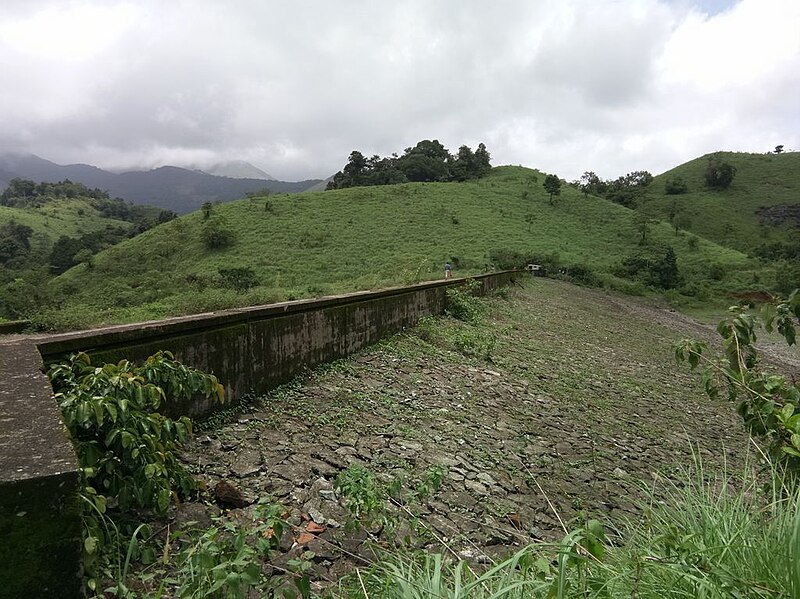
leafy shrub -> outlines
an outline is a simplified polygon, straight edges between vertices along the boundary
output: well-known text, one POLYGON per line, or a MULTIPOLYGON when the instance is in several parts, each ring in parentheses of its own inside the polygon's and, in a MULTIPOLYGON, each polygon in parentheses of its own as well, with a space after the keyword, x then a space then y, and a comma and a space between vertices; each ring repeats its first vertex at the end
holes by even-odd
POLYGON ((499 287, 492 292, 492 296, 508 301, 510 298, 510 291, 508 287, 499 287))
MULTIPOLYGON (((253 524, 247 527, 231 522, 212 526, 196 535, 178 534, 178 538, 185 542, 175 558, 177 572, 171 577, 177 582, 177 597, 248 597, 251 590, 262 585, 266 580, 261 564, 268 556, 270 551, 276 549, 285 525, 281 515, 281 506, 261 502, 253 512, 253 524)), ((304 582, 308 584, 307 576, 304 582)))
MULTIPOLYGON (((145 508, 163 514, 177 493, 186 495, 196 489, 195 481, 179 462, 175 453, 192 433, 192 423, 186 416, 173 421, 156 411, 167 401, 201 394, 223 400, 223 388, 214 376, 202 373, 176 362, 170 352, 158 352, 138 367, 127 361, 95 367, 85 353, 74 355, 67 361, 51 365, 48 371, 63 418, 78 456, 84 507, 84 538, 85 566, 90 577, 108 566, 108 556, 101 550, 119 542, 119 535, 115 526, 109 527, 105 513, 112 504, 126 511, 134 507, 145 508)), ((90 578, 90 588, 97 582, 90 578)))
POLYGON ((485 306, 479 298, 472 295, 472 291, 477 284, 474 280, 469 283, 460 287, 449 288, 446 292, 446 313, 454 318, 470 323, 475 324, 479 323, 485 314, 485 306))
POLYGON ((488 259, 495 267, 501 270, 508 270, 518 268, 523 268, 528 262, 527 256, 519 251, 504 248, 491 250, 488 254, 488 259))
POLYGON ((706 283, 690 282, 680 287, 679 292, 685 296, 693 297, 700 301, 707 301, 711 296, 711 289, 706 283))
POLYGON ((211 285, 212 281, 211 277, 203 274, 189 273, 185 278, 186 283, 195 291, 202 291, 211 285))
POLYGON ((599 283, 599 279, 591 268, 584 264, 574 264, 568 266, 563 269, 563 275, 570 281, 581 284, 591 286, 597 286, 599 283))
POLYGON ((239 292, 243 292, 260 284, 252 268, 230 268, 228 269, 219 269, 218 272, 220 276, 222 287, 233 289, 239 292))
POLYGON ((435 317, 427 316, 419 320, 414 330, 415 334, 421 339, 428 342, 432 342, 436 338, 437 324, 437 320, 435 317))
POLYGON ((55 396, 78 455, 85 485, 95 489, 98 498, 115 499, 123 510, 136 506, 164 513, 176 491, 187 494, 195 488, 195 482, 179 463, 175 453, 192 433, 192 422, 186 417, 173 420, 157 412, 164 402, 181 398, 189 398, 198 393, 223 401, 224 389, 213 375, 202 373, 177 362, 169 352, 157 352, 138 367, 127 361, 95 367, 86 353, 75 354, 66 362, 53 364, 47 372, 56 392, 55 396))
POLYGON ((205 246, 209 249, 221 249, 232 246, 235 241, 235 232, 228 227, 226 222, 222 218, 218 217, 210 217, 204 221, 202 228, 202 239, 205 246))
POLYGON ((726 271, 725 267, 721 264, 717 263, 712 263, 708 268, 708 277, 713 280, 717 281, 721 281, 725 277, 726 271))
POLYGON ((518 268, 523 268, 528 264, 539 264, 544 266, 549 271, 554 271, 560 266, 560 257, 557 252, 547 253, 526 253, 506 248, 499 248, 489 251, 488 256, 489 261, 497 268, 503 270, 508 270, 518 268))
POLYGON ((786 294, 790 293, 794 289, 800 287, 800 264, 786 261, 780 264, 776 267, 775 274, 775 288, 779 293, 786 294))
POLYGON ((680 281, 676 255, 670 246, 665 249, 661 248, 643 249, 636 253, 625 258, 618 270, 619 276, 637 278, 646 284, 665 289, 671 289, 677 286, 680 281))
POLYGON ((712 189, 723 190, 728 188, 732 182, 737 171, 735 167, 716 158, 709 159, 709 163, 704 174, 704 179, 707 186, 712 189))
POLYGON ((385 504, 386 492, 376 481, 373 473, 359 464, 354 464, 339 473, 336 480, 335 486, 344 499, 347 508, 353 521, 368 520, 383 508, 385 504))
POLYGON ((737 410, 751 434, 764 438, 775 465, 783 464, 794 478, 790 481, 796 484, 800 475, 800 385, 795 381, 761 369, 756 348, 757 330, 762 327, 768 332, 778 331, 790 346, 796 344, 796 327, 800 320, 800 289, 795 289, 787 300, 777 299, 771 304, 764 305, 760 318, 739 305, 730 309, 730 316, 721 322, 717 329, 723 340, 723 358, 717 360, 706 355, 707 344, 694 340, 683 340, 674 348, 678 362, 687 362, 693 370, 703 364, 702 377, 706 391, 712 398, 717 397, 721 388, 726 385, 730 399, 740 399, 737 410))
POLYGON ((675 195, 686 194, 688 191, 688 186, 686 181, 681 177, 676 176, 676 177, 669 179, 665 182, 665 193, 668 195, 675 195))
POLYGON ((800 242, 785 243, 781 242, 772 242, 774 243, 762 244, 754 250, 754 255, 765 260, 781 260, 779 259, 800 261, 800 242))
POLYGON ((451 335, 451 340, 454 346, 462 353, 466 355, 473 355, 486 360, 490 360, 497 341, 497 335, 493 332, 488 332, 476 329, 466 327, 457 330, 451 335))

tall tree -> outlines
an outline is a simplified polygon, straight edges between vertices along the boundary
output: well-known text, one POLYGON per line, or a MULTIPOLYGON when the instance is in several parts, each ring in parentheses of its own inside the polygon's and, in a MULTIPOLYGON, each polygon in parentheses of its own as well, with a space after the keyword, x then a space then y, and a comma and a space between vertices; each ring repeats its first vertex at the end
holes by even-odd
POLYGON ((712 189, 721 190, 727 189, 731 184, 735 176, 737 169, 733 166, 716 158, 711 158, 704 174, 704 178, 707 186, 712 189))
POLYGON ((547 175, 544 180, 543 185, 544 189, 549 193, 549 199, 551 206, 554 202, 554 196, 560 195, 561 189, 561 181, 558 176, 554 175, 547 175))
POLYGON ((491 169, 491 156, 483 142, 479 143, 474 155, 476 170, 476 176, 481 177, 487 174, 491 169))

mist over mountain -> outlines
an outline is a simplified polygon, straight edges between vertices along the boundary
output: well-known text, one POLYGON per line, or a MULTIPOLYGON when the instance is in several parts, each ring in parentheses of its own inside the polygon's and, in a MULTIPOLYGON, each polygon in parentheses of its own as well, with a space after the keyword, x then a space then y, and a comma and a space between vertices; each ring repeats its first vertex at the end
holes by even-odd
POLYGON ((260 179, 272 181, 277 181, 274 177, 268 173, 248 162, 240 160, 233 160, 219 163, 204 167, 199 167, 197 169, 209 174, 223 177, 247 179, 260 179))
POLYGON ((227 173, 224 177, 202 171, 170 166, 164 166, 147 171, 133 171, 113 173, 88 164, 60 165, 33 154, 2 153, 0 157, 0 189, 4 188, 11 179, 17 177, 42 182, 54 182, 68 179, 90 187, 105 190, 113 197, 118 197, 136 204, 147 204, 171 210, 178 213, 186 213, 199 209, 204 202, 227 201, 242 198, 245 194, 267 190, 273 193, 292 193, 304 191, 320 183, 319 179, 294 182, 276 181, 269 174, 244 161, 234 161, 213 165, 210 169, 217 173, 227 173))

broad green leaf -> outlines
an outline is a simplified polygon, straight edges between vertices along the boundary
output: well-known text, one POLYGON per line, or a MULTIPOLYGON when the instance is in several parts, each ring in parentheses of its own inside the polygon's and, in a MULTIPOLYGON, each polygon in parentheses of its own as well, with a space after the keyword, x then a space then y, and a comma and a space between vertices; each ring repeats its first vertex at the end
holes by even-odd
POLYGON ((95 553, 98 543, 97 537, 89 536, 84 539, 84 548, 85 552, 89 555, 93 555, 95 553))
POLYGON ((157 508, 160 513, 164 513, 169 505, 171 494, 169 489, 162 489, 158 491, 157 504, 157 508))

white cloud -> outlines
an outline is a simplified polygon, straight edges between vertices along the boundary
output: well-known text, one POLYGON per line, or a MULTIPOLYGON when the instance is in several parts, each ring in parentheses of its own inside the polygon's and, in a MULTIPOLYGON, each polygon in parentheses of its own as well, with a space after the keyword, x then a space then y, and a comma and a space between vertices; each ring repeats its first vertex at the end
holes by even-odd
POLYGON ((486 141, 496 163, 521 163, 573 178, 588 168, 608 177, 643 168, 657 172, 706 152, 721 149, 764 151, 779 143, 800 149, 796 104, 800 94, 800 4, 794 0, 743 0, 737 3, 644 0, 636 2, 569 0, 557 3, 520 0, 497 3, 462 1, 380 3, 352 0, 334 3, 319 0, 293 3, 183 1, 97 2, 4 2, 0 7, 0 70, 5 76, 0 92, 0 150, 25 150, 59 161, 81 161, 120 167, 245 158, 283 179, 323 177, 340 168, 353 148, 386 155, 426 138, 438 138, 450 148, 486 141))

